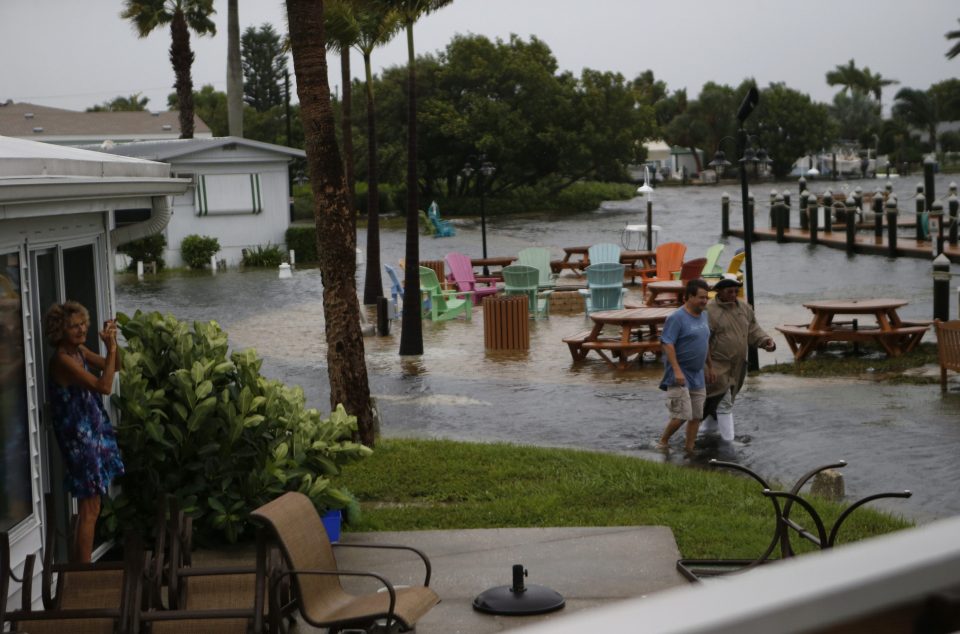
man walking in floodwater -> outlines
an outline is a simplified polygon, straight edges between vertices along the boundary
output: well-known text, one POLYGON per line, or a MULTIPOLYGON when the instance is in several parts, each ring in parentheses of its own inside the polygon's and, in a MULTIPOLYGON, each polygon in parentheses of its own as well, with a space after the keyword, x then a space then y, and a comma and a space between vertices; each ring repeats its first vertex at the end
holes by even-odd
POLYGON ((659 387, 667 392, 667 407, 671 417, 656 447, 660 451, 668 451, 670 438, 686 421, 685 446, 687 453, 693 452, 706 396, 706 382, 713 379, 709 351, 710 332, 708 318, 705 312, 708 301, 708 285, 703 279, 695 279, 688 282, 685 289, 683 306, 668 317, 662 331, 661 340, 664 357, 665 372, 659 387))
POLYGON ((777 345, 760 327, 756 321, 753 309, 748 303, 739 301, 737 294, 743 282, 729 278, 724 278, 715 284, 716 297, 708 305, 706 310, 711 332, 709 344, 711 363, 715 378, 707 384, 707 397, 704 407, 703 430, 706 434, 718 431, 723 441, 730 442, 734 439, 733 403, 743 384, 747 368, 746 357, 748 346, 756 346, 773 353, 777 345))

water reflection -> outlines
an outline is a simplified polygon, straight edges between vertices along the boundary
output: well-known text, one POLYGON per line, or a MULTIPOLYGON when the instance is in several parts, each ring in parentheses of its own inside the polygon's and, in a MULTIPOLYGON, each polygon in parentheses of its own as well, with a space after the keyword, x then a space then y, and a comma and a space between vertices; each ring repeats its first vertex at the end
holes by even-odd
MULTIPOLYGON (((384 420, 383 433, 390 436, 422 436, 589 448, 687 464, 680 455, 661 456, 649 448, 667 420, 663 396, 656 386, 662 367, 654 361, 616 372, 596 358, 575 366, 561 338, 591 325, 582 313, 553 313, 549 319, 531 323, 529 352, 484 352, 482 310, 475 309, 472 322, 423 322, 425 353, 420 357, 398 356, 400 321, 393 322, 390 336, 364 339, 371 386, 384 420)), ((960 475, 952 464, 960 444, 960 393, 940 397, 939 386, 895 386, 864 380, 797 379, 776 375, 749 378, 735 411, 738 438, 728 446, 706 444, 695 465, 711 457, 741 462, 769 479, 788 483, 810 468, 841 458, 850 462, 845 471, 847 494, 853 499, 883 490, 912 489, 913 499, 883 502, 889 509, 922 519, 960 513, 960 475)), ((278 280, 275 271, 246 271, 151 278, 120 277, 116 285, 120 310, 153 309, 172 312, 182 319, 216 319, 229 332, 233 347, 255 347, 265 358, 265 373, 303 386, 311 405, 329 409, 320 275, 316 269, 300 267, 290 280, 278 280)), ((844 252, 805 244, 754 243, 757 314, 761 325, 773 335, 775 324, 807 322, 809 314, 801 303, 818 298, 895 296, 911 301, 900 313, 906 319, 929 319, 933 307, 929 261, 866 256, 848 257, 844 252)), ((527 245, 547 246, 558 259, 564 246, 619 241, 622 228, 644 210, 640 201, 609 203, 596 212, 562 217, 493 218, 487 223, 490 255, 514 255, 527 245)), ((694 258, 719 240, 719 187, 659 189, 653 222, 663 227, 660 239, 684 241, 694 258)), ((439 259, 452 250, 479 254, 480 224, 457 219, 457 237, 421 240, 422 259, 439 259)), ((382 262, 395 262, 404 254, 404 237, 401 231, 382 231, 382 262)), ((777 334, 778 352, 760 354, 761 364, 793 363, 789 351, 777 334)), ((731 237, 720 262, 725 263, 742 242, 731 237)), ((910 179, 897 186, 905 202, 914 192, 910 179)), ((639 301, 639 288, 629 290, 628 299, 639 301)), ((946 192, 946 179, 939 177, 937 191, 946 192)), ((781 183, 776 188, 795 190, 795 184, 781 183)), ((951 314, 957 314, 956 297, 951 297, 951 314)))

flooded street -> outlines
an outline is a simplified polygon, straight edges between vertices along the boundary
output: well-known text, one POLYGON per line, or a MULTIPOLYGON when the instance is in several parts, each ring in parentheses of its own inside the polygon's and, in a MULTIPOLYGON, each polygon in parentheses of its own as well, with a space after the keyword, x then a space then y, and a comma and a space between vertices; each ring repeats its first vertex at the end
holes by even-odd
MULTIPOLYGON (((616 372, 595 356, 574 367, 563 337, 591 325, 583 313, 557 314, 531 325, 530 352, 488 353, 484 350, 482 309, 474 309, 472 323, 424 321, 424 356, 399 357, 399 320, 388 337, 365 337, 371 388, 382 414, 384 436, 415 436, 573 447, 631 454, 653 460, 665 459, 650 448, 667 420, 663 396, 656 386, 663 368, 658 361, 616 372)), ((896 386, 854 379, 808 379, 771 375, 749 378, 735 409, 737 436, 732 455, 721 456, 743 463, 765 476, 789 484, 811 467, 845 458, 846 494, 853 499, 877 492, 910 489, 914 498, 885 502, 886 508, 923 521, 960 513, 960 471, 952 463, 960 448, 960 391, 941 396, 939 386, 896 386)), ((214 319, 229 333, 232 348, 255 347, 265 358, 265 374, 303 387, 312 406, 329 410, 319 270, 300 267, 290 280, 279 280, 275 271, 237 271, 167 276, 139 281, 134 276, 117 276, 117 302, 121 311, 159 310, 187 320, 214 319)), ((758 320, 779 344, 775 354, 760 353, 761 365, 794 362, 783 338, 772 328, 779 323, 806 323, 810 315, 801 303, 822 298, 900 297, 911 302, 899 312, 906 319, 930 319, 932 311, 930 261, 865 255, 847 257, 842 250, 758 241, 753 248, 758 320)), ((526 246, 547 246, 558 259, 564 246, 620 242, 624 224, 644 221, 646 203, 639 199, 606 204, 596 212, 561 217, 487 218, 489 255, 513 255, 526 246)), ((660 241, 683 241, 689 260, 720 240, 720 192, 739 197, 736 186, 717 187, 660 188, 654 198, 654 223, 662 227, 660 241)), ((457 221, 457 236, 441 239, 421 236, 421 259, 439 259, 452 250, 480 257, 479 222, 457 221)), ((403 255, 403 232, 382 231, 382 262, 393 264, 403 255)), ((911 208, 916 177, 895 183, 902 207, 911 208)), ((742 241, 731 237, 719 262, 725 266, 742 241)), ((779 183, 775 187, 796 196, 796 183, 779 183)), ((945 194, 949 179, 937 177, 937 194, 945 194)), ((766 225, 766 209, 758 205, 757 226, 766 225)), ((640 301, 639 286, 629 289, 627 300, 640 301)), ((740 227, 739 204, 732 211, 732 226, 740 227)), ((756 194, 765 201, 771 187, 767 183, 756 194)), ((830 183, 849 190, 862 182, 830 183)), ((957 315, 956 293, 952 294, 950 315, 957 315)), ((366 246, 363 230, 357 245, 366 246)))

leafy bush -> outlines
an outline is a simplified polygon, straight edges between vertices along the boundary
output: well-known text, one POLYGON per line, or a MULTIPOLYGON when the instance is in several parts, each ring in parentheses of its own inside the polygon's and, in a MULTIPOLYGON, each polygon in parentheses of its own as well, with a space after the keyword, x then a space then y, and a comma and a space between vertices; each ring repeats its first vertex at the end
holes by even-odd
POLYGON ((243 266, 258 267, 278 267, 283 260, 283 253, 278 245, 271 245, 269 244, 265 247, 257 245, 255 249, 244 249, 243 253, 242 262, 243 266))
POLYGON ((202 269, 209 264, 211 257, 215 255, 221 248, 217 239, 207 236, 203 236, 192 234, 184 238, 181 242, 181 256, 191 269, 202 269))
POLYGON ((228 335, 214 322, 195 322, 192 328, 170 315, 137 312, 132 318, 120 313, 117 319, 127 344, 123 351, 122 390, 112 398, 121 415, 116 429, 127 472, 119 481, 123 491, 115 500, 105 501, 102 526, 109 536, 131 527, 147 535, 158 501, 172 493, 193 519, 197 537, 202 542, 235 541, 252 532, 248 512, 288 490, 306 493, 320 511, 351 506, 351 496, 332 484, 331 479, 340 473, 342 466, 371 454, 371 450, 350 440, 357 429, 356 419, 340 406, 325 420, 316 409, 306 409, 303 390, 260 375, 262 361, 253 350, 236 351, 228 356, 228 335))
POLYGON ((149 262, 156 262, 158 271, 163 269, 165 265, 163 254, 167 244, 166 238, 161 232, 141 239, 130 242, 118 247, 118 251, 132 258, 127 270, 136 270, 136 261, 149 262))
POLYGON ((316 240, 317 240, 316 228, 312 225, 298 225, 296 226, 290 226, 285 233, 285 239, 287 248, 295 252, 295 258, 297 263, 314 262, 318 260, 316 240))

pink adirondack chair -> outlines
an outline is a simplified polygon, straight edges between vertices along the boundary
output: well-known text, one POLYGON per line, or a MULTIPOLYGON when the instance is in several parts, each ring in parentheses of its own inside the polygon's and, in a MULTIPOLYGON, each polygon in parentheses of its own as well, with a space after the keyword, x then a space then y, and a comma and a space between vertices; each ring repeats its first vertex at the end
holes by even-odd
POLYGON ((459 291, 472 292, 473 301, 475 305, 481 305, 483 297, 495 294, 500 290, 496 285, 496 278, 475 277, 470 258, 460 252, 451 252, 444 258, 450 270, 448 278, 453 280, 459 291))

